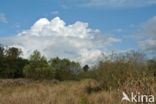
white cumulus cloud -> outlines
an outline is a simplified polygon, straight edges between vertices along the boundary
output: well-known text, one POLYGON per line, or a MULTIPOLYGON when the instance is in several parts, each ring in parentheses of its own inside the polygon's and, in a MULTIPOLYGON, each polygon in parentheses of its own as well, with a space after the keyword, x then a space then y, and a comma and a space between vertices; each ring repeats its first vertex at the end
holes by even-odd
POLYGON ((4 45, 17 47, 22 49, 24 57, 27 58, 33 51, 37 49, 38 50, 44 55, 48 58, 59 57, 64 58, 68 58, 72 60, 81 62, 82 65, 86 64, 90 64, 90 65, 94 64, 104 51, 107 51, 107 47, 112 45, 115 42, 121 42, 121 40, 110 36, 104 35, 101 34, 99 30, 95 30, 88 28, 88 23, 86 23, 78 21, 73 24, 69 25, 66 25, 66 23, 58 17, 57 17, 49 21, 48 19, 44 18, 39 19, 38 21, 34 23, 34 24, 29 30, 25 30, 13 37, 4 38, 0 39, 0 40, 4 45))

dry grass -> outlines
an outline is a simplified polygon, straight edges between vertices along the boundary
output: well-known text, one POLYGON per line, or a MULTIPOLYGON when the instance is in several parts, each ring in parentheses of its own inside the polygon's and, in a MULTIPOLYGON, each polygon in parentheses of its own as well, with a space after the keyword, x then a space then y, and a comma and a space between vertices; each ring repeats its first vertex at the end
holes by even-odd
POLYGON ((60 82, 54 83, 57 81, 43 81, 39 82, 35 81, 25 80, 19 79, 21 80, 1 80, 0 89, 0 104, 114 104, 115 99, 114 101, 111 97, 112 96, 116 97, 115 93, 111 93, 103 91, 98 92, 94 92, 90 94, 87 93, 86 88, 88 85, 89 84, 91 88, 94 88, 99 85, 95 80, 87 80, 79 81, 81 82, 75 81, 60 82))
POLYGON ((122 93, 119 89, 118 91, 116 90, 108 92, 109 91, 99 91, 95 92, 87 93, 86 89, 88 86, 93 89, 99 86, 99 83, 94 80, 89 80, 89 79, 81 81, 67 81, 63 82, 53 81, 35 81, 29 80, 19 79, 17 80, 0 80, 0 104, 121 104, 122 93))

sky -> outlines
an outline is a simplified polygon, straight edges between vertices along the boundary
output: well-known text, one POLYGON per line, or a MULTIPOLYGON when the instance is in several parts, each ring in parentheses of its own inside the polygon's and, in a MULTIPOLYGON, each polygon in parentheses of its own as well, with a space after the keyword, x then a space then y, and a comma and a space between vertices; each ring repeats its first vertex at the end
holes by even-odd
POLYGON ((68 58, 75 61, 78 61, 82 64, 88 64, 93 65, 103 54, 107 56, 113 51, 117 53, 126 52, 132 50, 140 51, 150 56, 155 57, 156 49, 156 0, 0 0, 0 44, 9 47, 16 47, 22 49, 24 58, 28 58, 33 51, 37 49, 44 55, 48 58, 52 58, 57 56, 63 58, 68 58))

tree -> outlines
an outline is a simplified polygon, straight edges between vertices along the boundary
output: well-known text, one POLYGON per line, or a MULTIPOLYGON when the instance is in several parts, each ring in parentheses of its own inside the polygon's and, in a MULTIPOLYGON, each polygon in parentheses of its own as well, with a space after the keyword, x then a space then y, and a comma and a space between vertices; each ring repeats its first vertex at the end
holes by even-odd
POLYGON ((20 49, 13 47, 6 49, 3 48, 1 44, 0 49, 0 77, 3 78, 16 78, 23 77, 23 70, 22 72, 23 67, 29 62, 27 60, 20 57, 20 56, 22 53, 22 51, 20 49))
POLYGON ((49 66, 49 65, 46 58, 43 56, 41 56, 40 52, 36 50, 30 57, 29 64, 25 66, 23 72, 26 78, 39 79, 52 79, 54 78, 54 74, 55 74, 54 70, 52 66, 49 66))
POLYGON ((13 47, 10 48, 5 51, 7 52, 5 52, 7 57, 16 59, 19 58, 22 53, 22 51, 20 49, 13 47))
POLYGON ((4 56, 4 48, 0 43, 0 58, 1 60, 4 56))
POLYGON ((53 68, 57 71, 56 72, 55 78, 59 80, 71 80, 76 78, 76 76, 78 73, 81 67, 80 68, 80 64, 75 62, 71 61, 70 60, 65 58, 66 59, 61 59, 57 57, 52 59, 49 61, 49 62, 52 67, 55 67, 53 68))
POLYGON ((83 68, 84 73, 85 72, 88 72, 89 66, 87 65, 86 64, 83 68))
POLYGON ((3 74, 2 74, 4 70, 4 49, 0 43, 0 76, 1 78, 3 74))

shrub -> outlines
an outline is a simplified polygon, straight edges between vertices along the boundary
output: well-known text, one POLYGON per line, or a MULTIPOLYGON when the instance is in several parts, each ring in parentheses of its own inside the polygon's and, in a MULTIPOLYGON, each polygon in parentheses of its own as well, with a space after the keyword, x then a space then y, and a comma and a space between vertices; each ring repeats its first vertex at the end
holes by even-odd
POLYGON ((151 73, 155 78, 156 80, 156 59, 150 59, 152 60, 148 60, 147 63, 149 71, 149 73, 151 73))
POLYGON ((131 52, 133 53, 128 53, 124 55, 118 56, 113 56, 113 59, 109 59, 104 61, 100 61, 98 65, 97 64, 96 73, 96 80, 100 82, 102 88, 106 90, 109 90, 119 88, 120 84, 122 86, 126 80, 127 80, 128 76, 136 77, 136 79, 138 74, 139 76, 139 73, 145 72, 147 71, 147 67, 144 64, 143 60, 139 60, 144 58, 138 55, 140 55, 139 53, 135 53, 131 52))

